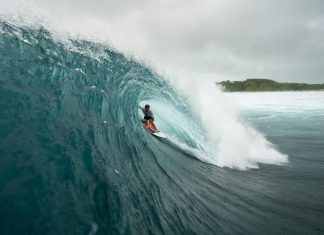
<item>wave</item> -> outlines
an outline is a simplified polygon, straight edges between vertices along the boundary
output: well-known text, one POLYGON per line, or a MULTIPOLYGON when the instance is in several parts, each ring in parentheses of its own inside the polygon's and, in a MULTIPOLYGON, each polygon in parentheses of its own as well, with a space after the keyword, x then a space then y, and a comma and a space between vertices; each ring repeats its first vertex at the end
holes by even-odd
MULTIPOLYGON (((228 195, 226 200, 219 200, 220 206, 236 202, 238 194, 230 190, 230 185, 238 180, 219 175, 223 170, 215 166, 212 174, 202 162, 241 169, 256 168, 258 163, 286 163, 286 156, 278 153, 260 133, 238 120, 238 113, 228 105, 216 87, 204 82, 197 84, 181 81, 181 86, 174 87, 173 83, 168 82, 148 67, 127 57, 106 45, 84 39, 55 40, 49 31, 43 27, 33 28, 0 21, 0 108, 2 112, 0 119, 0 152, 3 164, 1 168, 1 212, 1 233, 20 233, 27 230, 33 233, 104 233, 108 231, 115 234, 134 233, 199 233, 203 227, 205 232, 233 232, 228 223, 236 224, 236 231, 249 231, 244 225, 235 221, 230 217, 237 212, 227 213, 225 209, 218 213, 211 207, 212 199, 197 195, 193 189, 204 182, 211 182, 213 195, 228 195), (141 126, 138 105, 150 103, 156 116, 158 127, 169 136, 169 142, 162 142, 150 135, 141 126), (16 213, 20 213, 21 220, 17 221, 16 213), (188 87, 178 91, 185 83, 188 87), (10 225, 11 220, 15 221, 15 226, 10 225), (195 223, 198 227, 192 227, 190 223, 195 223)), ((235 204, 236 209, 248 207, 249 201, 235 204)))
MULTIPOLYGON (((177 80, 176 89, 181 96, 175 92, 168 82, 164 80, 150 69, 132 59, 126 58, 121 54, 103 44, 93 42, 86 40, 70 40, 62 42, 55 41, 46 29, 33 30, 29 28, 20 28, 2 22, 2 39, 3 43, 2 68, 4 74, 8 74, 7 80, 11 82, 18 79, 28 80, 30 84, 42 82, 43 85, 52 86, 57 90, 57 94, 49 93, 56 102, 51 102, 53 110, 63 110, 69 116, 77 120, 94 118, 96 126, 101 126, 109 131, 114 132, 114 128, 127 130, 127 138, 134 140, 140 135, 142 141, 149 141, 145 135, 139 122, 141 114, 138 109, 138 105, 151 104, 157 117, 157 124, 161 130, 168 134, 169 139, 192 152, 200 159, 215 165, 231 167, 241 169, 256 168, 258 163, 269 163, 278 164, 287 162, 287 157, 277 152, 271 144, 259 133, 247 124, 239 120, 239 112, 222 95, 216 86, 207 81, 197 82, 177 80), (26 70, 24 74, 15 75, 22 70, 26 70)), ((33 91, 33 87, 27 87, 28 91, 33 91)))

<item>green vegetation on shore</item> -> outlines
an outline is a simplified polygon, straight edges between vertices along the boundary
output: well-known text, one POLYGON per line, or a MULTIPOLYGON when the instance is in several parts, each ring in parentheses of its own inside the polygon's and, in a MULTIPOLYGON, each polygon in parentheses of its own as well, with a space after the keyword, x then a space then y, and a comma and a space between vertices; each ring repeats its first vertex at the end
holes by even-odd
POLYGON ((237 91, 293 91, 316 90, 324 90, 324 83, 322 84, 317 84, 295 83, 280 83, 272 80, 266 79, 248 79, 244 81, 224 81, 217 83, 217 84, 222 86, 225 92, 226 91, 232 92, 237 91))

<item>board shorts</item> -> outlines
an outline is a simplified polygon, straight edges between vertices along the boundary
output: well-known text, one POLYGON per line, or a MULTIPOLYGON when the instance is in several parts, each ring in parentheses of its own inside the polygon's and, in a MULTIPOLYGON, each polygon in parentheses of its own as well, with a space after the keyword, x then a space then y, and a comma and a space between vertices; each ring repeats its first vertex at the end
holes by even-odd
POLYGON ((144 116, 145 121, 146 120, 150 120, 154 118, 151 116, 144 116))

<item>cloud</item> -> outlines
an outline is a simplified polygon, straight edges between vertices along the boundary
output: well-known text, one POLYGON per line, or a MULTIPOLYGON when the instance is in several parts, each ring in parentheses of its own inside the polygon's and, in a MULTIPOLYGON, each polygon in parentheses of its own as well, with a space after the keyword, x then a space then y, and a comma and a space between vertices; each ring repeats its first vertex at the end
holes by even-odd
POLYGON ((33 0, 29 7, 33 9, 37 8, 37 14, 45 16, 55 27, 79 34, 90 35, 101 39, 108 40, 118 49, 124 52, 134 54, 149 61, 158 68, 173 71, 177 71, 189 78, 221 80, 226 79, 240 80, 249 77, 265 77, 280 81, 319 82, 324 82, 324 15, 322 11, 324 7, 324 2, 320 0, 305 1, 299 0, 274 1, 258 0, 218 0, 205 0, 201 1, 185 0, 174 1, 168 0, 143 1, 127 0, 65 1, 33 0))

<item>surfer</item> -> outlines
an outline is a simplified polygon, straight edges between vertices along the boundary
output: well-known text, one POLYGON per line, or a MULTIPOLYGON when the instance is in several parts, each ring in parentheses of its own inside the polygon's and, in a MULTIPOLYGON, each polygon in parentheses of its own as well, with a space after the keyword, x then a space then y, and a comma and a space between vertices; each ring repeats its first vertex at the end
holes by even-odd
POLYGON ((139 106, 139 107, 142 111, 144 115, 144 119, 141 121, 144 123, 144 127, 147 129, 153 127, 153 132, 158 132, 158 131, 154 123, 154 116, 152 110, 150 109, 150 105, 146 104, 144 108, 143 108, 139 106), (148 128, 147 127, 145 126, 148 126, 148 128))
POLYGON ((146 104, 144 108, 143 108, 139 106, 139 107, 142 111, 144 115, 144 119, 142 121, 144 124, 146 119, 147 120, 151 123, 155 122, 154 121, 154 117, 153 113, 150 108, 150 105, 146 104))

